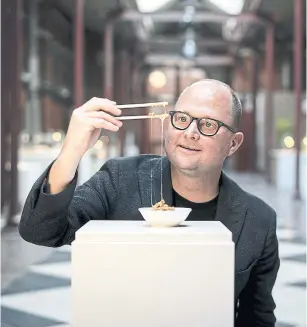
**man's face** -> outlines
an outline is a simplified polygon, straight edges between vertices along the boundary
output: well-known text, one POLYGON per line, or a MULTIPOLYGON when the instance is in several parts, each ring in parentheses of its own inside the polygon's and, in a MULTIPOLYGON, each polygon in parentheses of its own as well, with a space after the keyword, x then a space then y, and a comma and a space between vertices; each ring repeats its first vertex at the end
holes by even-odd
MULTIPOLYGON (((225 127, 220 127, 216 135, 212 136, 205 136, 201 134, 197 127, 197 121, 194 120, 186 130, 179 130, 172 126, 170 118, 169 119, 165 135, 165 150, 168 157, 172 164, 178 169, 186 173, 194 174, 212 171, 212 169, 221 168, 226 157, 232 155, 237 149, 243 141, 243 133, 233 133, 225 127)), ((232 99, 231 94, 225 86, 212 82, 202 82, 192 86, 183 92, 179 98, 174 110, 185 112, 196 118, 212 118, 218 120, 231 127, 232 123, 231 111, 232 99)))

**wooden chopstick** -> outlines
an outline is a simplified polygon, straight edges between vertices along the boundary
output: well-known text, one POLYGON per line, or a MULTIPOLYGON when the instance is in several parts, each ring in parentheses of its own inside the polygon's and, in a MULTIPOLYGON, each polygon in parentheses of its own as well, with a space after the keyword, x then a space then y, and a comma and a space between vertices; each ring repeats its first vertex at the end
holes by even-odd
POLYGON ((166 107, 164 106, 168 105, 168 102, 164 102, 166 101, 162 102, 147 103, 139 104, 129 104, 117 105, 116 107, 119 109, 135 108, 146 107, 157 107, 161 106, 166 107))
POLYGON ((151 115, 135 116, 137 115, 133 116, 123 116, 115 117, 119 120, 132 120, 143 119, 160 118, 160 119, 162 118, 166 118, 170 115, 168 114, 161 114, 157 115, 151 115))

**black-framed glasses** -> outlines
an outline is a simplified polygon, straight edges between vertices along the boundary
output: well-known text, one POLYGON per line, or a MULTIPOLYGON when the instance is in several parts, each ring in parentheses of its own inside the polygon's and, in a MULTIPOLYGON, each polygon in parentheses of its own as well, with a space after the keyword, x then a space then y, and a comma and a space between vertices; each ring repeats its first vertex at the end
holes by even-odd
POLYGON ((236 132, 233 128, 218 120, 211 118, 197 118, 193 117, 187 113, 186 112, 176 111, 170 111, 169 113, 171 117, 171 122, 173 127, 179 130, 186 130, 191 124, 195 119, 197 122, 197 126, 200 133, 205 136, 214 136, 219 130, 222 126, 226 128, 233 133, 237 133, 236 132))

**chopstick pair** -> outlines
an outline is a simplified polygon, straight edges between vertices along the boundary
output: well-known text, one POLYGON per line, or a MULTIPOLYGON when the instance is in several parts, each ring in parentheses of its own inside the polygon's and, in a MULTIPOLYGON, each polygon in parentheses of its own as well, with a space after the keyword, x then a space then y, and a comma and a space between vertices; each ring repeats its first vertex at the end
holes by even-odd
POLYGON ((161 119, 166 118, 170 115, 168 114, 159 114, 155 115, 155 114, 153 115, 146 115, 140 116, 134 115, 136 116, 123 116, 115 117, 119 120, 130 120, 147 119, 159 118, 161 119))
MULTIPOLYGON (((161 106, 166 107, 164 106, 168 105, 168 102, 155 102, 153 103, 133 104, 117 105, 117 108, 120 109, 136 108, 145 107, 157 107, 161 106)), ((149 115, 136 116, 138 115, 132 116, 121 116, 116 118, 119 120, 133 120, 140 119, 165 118, 169 116, 169 114, 156 114, 158 115, 152 114, 147 114, 149 115)))

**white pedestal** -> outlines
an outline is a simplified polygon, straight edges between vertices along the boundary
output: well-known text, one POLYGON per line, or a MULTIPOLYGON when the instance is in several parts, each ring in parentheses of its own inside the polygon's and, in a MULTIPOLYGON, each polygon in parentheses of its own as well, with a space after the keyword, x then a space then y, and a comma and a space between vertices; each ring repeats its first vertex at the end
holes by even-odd
POLYGON ((186 222, 185 226, 170 228, 148 228, 145 221, 91 221, 78 231, 72 246, 72 327, 82 327, 86 326, 97 327, 232 327, 234 319, 234 245, 230 231, 221 222, 186 222))
MULTIPOLYGON (((296 154, 295 150, 291 149, 282 149, 280 150, 271 150, 272 170, 272 175, 273 181, 277 188, 278 189, 284 192, 295 193, 296 167, 296 154)), ((306 175, 307 157, 306 152, 301 151, 299 159, 300 161, 300 189, 302 198, 306 198, 306 175)))

